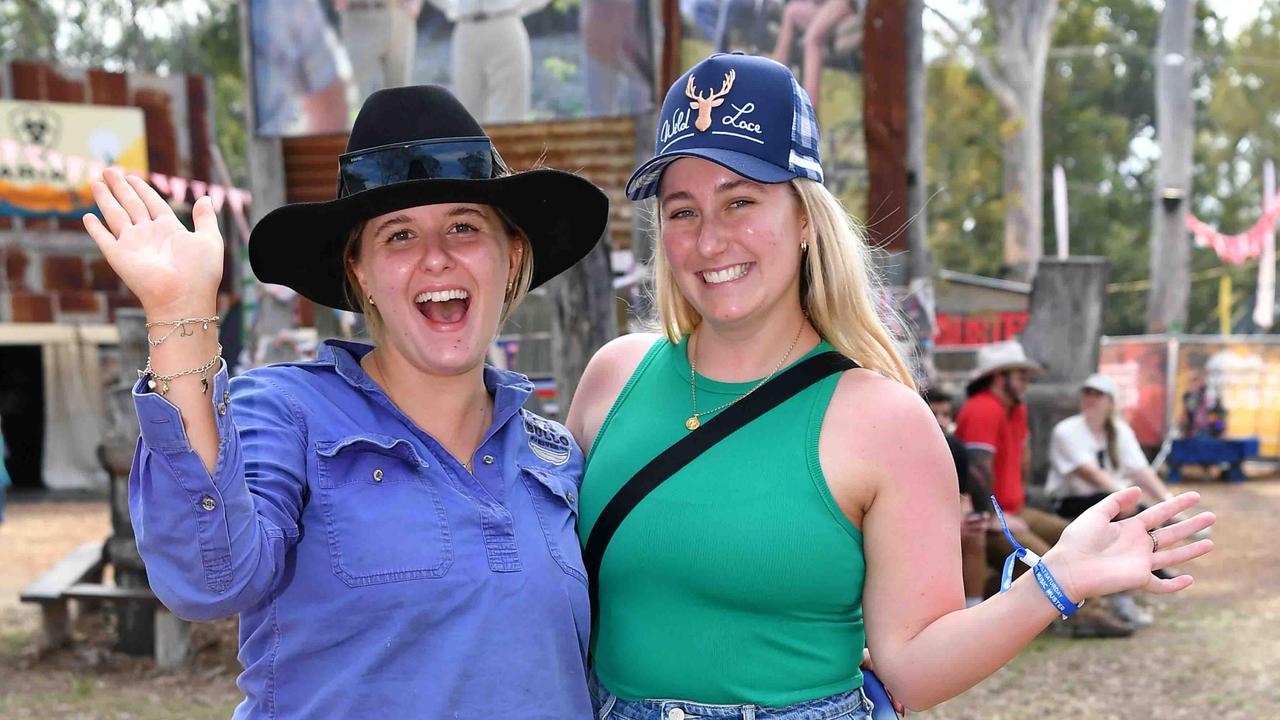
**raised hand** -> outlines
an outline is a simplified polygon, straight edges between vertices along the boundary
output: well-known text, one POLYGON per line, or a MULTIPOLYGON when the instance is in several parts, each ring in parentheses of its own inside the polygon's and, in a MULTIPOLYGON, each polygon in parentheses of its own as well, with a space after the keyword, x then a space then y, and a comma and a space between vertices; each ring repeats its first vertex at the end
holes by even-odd
POLYGON ((216 303, 216 293, 222 277, 224 246, 211 201, 206 197, 198 199, 193 210, 194 232, 186 229, 160 195, 142 179, 109 168, 104 174, 104 182, 94 181, 90 187, 106 224, 95 215, 85 214, 83 223, 113 269, 141 301, 149 318, 165 318, 212 313, 216 303))
POLYGON ((1165 580, 1152 575, 1153 571, 1185 563, 1209 552, 1213 546, 1212 540, 1202 540, 1184 545, 1180 544, 1195 533, 1212 525, 1216 519, 1212 513, 1204 512, 1166 527, 1161 525, 1200 502, 1199 494, 1190 492, 1160 503, 1126 520, 1113 522, 1118 515, 1134 510, 1142 492, 1137 487, 1132 487, 1111 495, 1089 509, 1067 527, 1056 545, 1044 558, 1073 601, 1137 588, 1157 593, 1176 592, 1192 585, 1193 577, 1185 575, 1165 580))

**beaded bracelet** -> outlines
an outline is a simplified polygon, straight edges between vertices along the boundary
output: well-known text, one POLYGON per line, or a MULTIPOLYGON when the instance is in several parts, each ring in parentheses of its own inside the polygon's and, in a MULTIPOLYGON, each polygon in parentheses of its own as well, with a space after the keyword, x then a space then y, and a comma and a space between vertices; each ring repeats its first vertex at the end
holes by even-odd
POLYGON ((218 365, 221 359, 222 345, 219 344, 216 353, 206 364, 201 367, 182 371, 168 375, 160 375, 155 373, 151 365, 151 360, 149 356, 145 368, 138 371, 139 379, 150 376, 147 385, 149 389, 157 392, 163 397, 169 391, 171 381, 184 376, 200 374, 202 383, 202 394, 207 394, 209 386, 208 372, 218 365))
POLYGON ((186 330, 187 325, 201 324, 204 331, 208 330, 210 323, 218 324, 220 318, 217 314, 210 317, 196 318, 184 318, 173 321, 161 321, 146 323, 145 327, 147 330, 159 326, 174 326, 171 330, 158 339, 153 340, 148 333, 147 342, 152 348, 160 345, 177 331, 180 337, 186 337, 195 334, 186 330))

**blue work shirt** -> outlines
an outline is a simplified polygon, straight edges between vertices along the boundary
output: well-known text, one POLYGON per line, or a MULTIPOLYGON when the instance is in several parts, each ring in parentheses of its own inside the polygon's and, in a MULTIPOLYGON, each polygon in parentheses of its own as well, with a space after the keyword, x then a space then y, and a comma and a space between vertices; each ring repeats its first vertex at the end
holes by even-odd
POLYGON ((224 367, 210 387, 221 446, 212 478, 188 443, 178 409, 140 381, 133 393, 142 431, 130 479, 130 506, 137 542, 154 592, 178 617, 202 621, 240 613, 240 688, 246 695, 234 718, 540 718, 560 720, 592 717, 586 681, 586 652, 590 622, 586 578, 575 527, 583 456, 564 427, 521 409, 533 386, 520 374, 485 368, 485 383, 494 399, 493 422, 473 460, 474 475, 396 408, 358 363, 370 346, 329 340, 315 361, 263 367, 229 381, 224 367))

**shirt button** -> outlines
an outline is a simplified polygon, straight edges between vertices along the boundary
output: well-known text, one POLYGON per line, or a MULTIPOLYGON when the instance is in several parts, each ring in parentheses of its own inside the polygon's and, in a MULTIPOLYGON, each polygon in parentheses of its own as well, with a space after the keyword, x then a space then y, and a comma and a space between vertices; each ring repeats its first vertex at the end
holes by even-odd
POLYGON ((486 465, 493 465, 495 458, 491 455, 486 455, 482 457, 482 462, 486 465))
POLYGON ((576 500, 575 495, 571 492, 566 493, 566 499, 570 505, 575 504, 576 500))
POLYGON ((685 720, 686 716, 683 710, 677 707, 678 708, 672 708, 667 712, 667 720, 685 720))
POLYGON ((211 497, 206 495, 202 498, 201 503, 201 507, 206 511, 211 511, 215 510, 217 506, 215 500, 211 497))
POLYGON ((231 399, 230 397, 229 390, 224 390, 223 403, 229 404, 231 399))
POLYGON ((220 402, 217 406, 217 411, 220 416, 225 416, 227 410, 227 406, 225 402, 220 402))
POLYGON ((372 474, 373 480, 376 482, 380 482, 383 480, 384 474, 381 469, 375 469, 372 474))

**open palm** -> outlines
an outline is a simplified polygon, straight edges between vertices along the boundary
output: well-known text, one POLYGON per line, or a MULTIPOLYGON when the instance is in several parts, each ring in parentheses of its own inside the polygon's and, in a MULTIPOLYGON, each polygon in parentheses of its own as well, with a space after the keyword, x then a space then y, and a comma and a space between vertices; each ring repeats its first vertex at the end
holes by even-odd
POLYGON ((84 224, 113 269, 141 301, 148 314, 169 309, 200 311, 212 308, 222 275, 224 244, 217 226, 215 210, 207 197, 197 200, 193 210, 194 232, 185 228, 165 201, 143 180, 135 176, 126 177, 116 169, 104 172, 104 182, 93 182, 92 190, 104 220, 91 214, 84 216, 84 224))
POLYGON ((1216 519, 1212 513, 1205 512, 1168 526, 1163 524, 1199 502, 1198 493, 1187 493, 1149 508, 1126 520, 1112 521, 1115 517, 1134 508, 1141 493, 1136 487, 1113 494, 1089 509, 1067 527, 1055 549, 1069 570, 1070 584, 1079 597, 1094 597, 1127 590, 1142 589, 1159 593, 1175 592, 1190 585, 1193 579, 1187 574, 1167 580, 1154 576, 1152 572, 1185 563, 1212 550, 1212 540, 1203 540, 1185 545, 1180 543, 1196 532, 1212 525, 1216 519))

